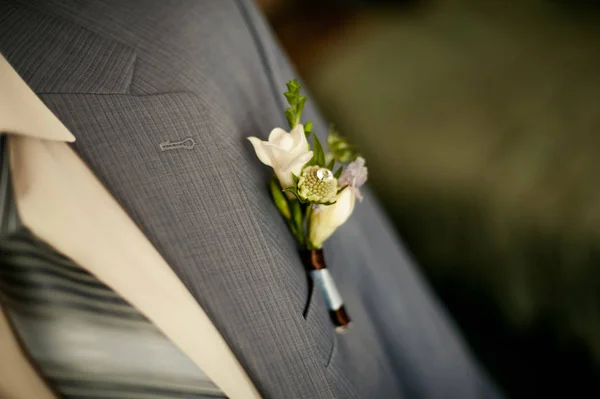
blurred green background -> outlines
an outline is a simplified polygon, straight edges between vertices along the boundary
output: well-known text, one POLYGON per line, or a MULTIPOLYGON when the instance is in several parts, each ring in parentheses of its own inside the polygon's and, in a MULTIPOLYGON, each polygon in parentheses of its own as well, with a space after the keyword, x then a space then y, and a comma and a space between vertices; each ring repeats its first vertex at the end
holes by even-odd
POLYGON ((600 5, 592 1, 445 0, 419 1, 262 0, 258 1, 324 114, 347 136, 360 146, 371 170, 370 181, 423 270, 464 333, 473 350, 509 398, 552 397, 600 397, 600 281, 600 142, 600 5))

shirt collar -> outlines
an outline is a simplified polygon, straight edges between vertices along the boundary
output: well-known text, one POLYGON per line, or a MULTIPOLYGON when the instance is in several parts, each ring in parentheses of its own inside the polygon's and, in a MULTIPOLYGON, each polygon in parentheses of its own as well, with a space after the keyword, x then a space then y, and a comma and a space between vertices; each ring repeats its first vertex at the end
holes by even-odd
POLYGON ((53 141, 74 142, 75 138, 56 116, 51 112, 29 87, 0 53, 0 133, 5 133, 53 141))

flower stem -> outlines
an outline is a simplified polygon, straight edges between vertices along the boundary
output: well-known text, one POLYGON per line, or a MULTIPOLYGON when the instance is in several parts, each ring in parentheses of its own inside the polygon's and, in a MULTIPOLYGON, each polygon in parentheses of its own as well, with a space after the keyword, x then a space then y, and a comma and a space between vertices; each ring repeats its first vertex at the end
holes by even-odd
POLYGON ((306 247, 307 249, 311 249, 312 245, 309 238, 310 236, 310 220, 312 213, 313 209, 311 204, 308 204, 306 208, 305 218, 306 224, 306 231, 307 229, 306 238, 306 247))
POLYGON ((290 201, 290 205, 292 216, 292 222, 295 228, 292 230, 296 237, 301 247, 305 246, 304 245, 304 238, 303 218, 303 214, 301 206, 300 201, 296 199, 290 201))

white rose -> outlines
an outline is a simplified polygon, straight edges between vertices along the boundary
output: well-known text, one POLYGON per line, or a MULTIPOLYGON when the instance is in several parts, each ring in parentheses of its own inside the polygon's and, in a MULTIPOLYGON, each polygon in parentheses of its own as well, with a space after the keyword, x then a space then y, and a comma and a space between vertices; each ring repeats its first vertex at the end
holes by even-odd
POLYGON ((337 195, 335 204, 326 206, 321 204, 312 212, 309 224, 309 239, 311 244, 316 248, 321 248, 323 244, 335 231, 341 225, 346 222, 353 210, 356 197, 354 190, 348 189, 343 190, 337 195))
POLYGON ((309 146, 304 131, 303 125, 297 124, 290 133, 280 128, 276 128, 272 130, 267 141, 263 141, 256 137, 249 137, 248 139, 252 144, 259 160, 266 165, 272 167, 282 187, 286 188, 294 185, 292 174, 299 176, 303 166, 312 158, 313 152, 309 150, 309 146))

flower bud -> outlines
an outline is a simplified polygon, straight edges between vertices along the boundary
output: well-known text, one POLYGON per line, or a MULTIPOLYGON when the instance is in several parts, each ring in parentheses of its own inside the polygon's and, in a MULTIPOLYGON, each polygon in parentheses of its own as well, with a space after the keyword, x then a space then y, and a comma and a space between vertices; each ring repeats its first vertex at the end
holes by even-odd
POLYGON ((330 170, 328 169, 317 166, 309 166, 304 169, 298 181, 298 195, 303 199, 315 203, 329 203, 334 201, 337 191, 337 181, 330 170))
MULTIPOLYGON (((289 133, 280 128, 273 129, 269 135, 268 141, 264 141, 256 137, 249 137, 257 156, 262 163, 272 167, 283 189, 294 186, 294 182, 293 175, 298 175, 306 163, 313 157, 313 153, 309 148, 302 124, 298 124, 289 133)), ((289 194, 288 198, 293 198, 293 194, 289 194)))
POLYGON ((313 211, 309 223, 309 240, 311 245, 316 249, 321 248, 323 244, 335 231, 341 225, 346 222, 353 210, 355 202, 355 194, 353 190, 345 189, 337 195, 335 204, 329 205, 321 205, 313 211))
POLYGON ((291 219, 291 214, 288 201, 286 197, 282 191, 281 187, 276 178, 272 178, 270 182, 269 187, 274 203, 280 212, 287 220, 291 219))

